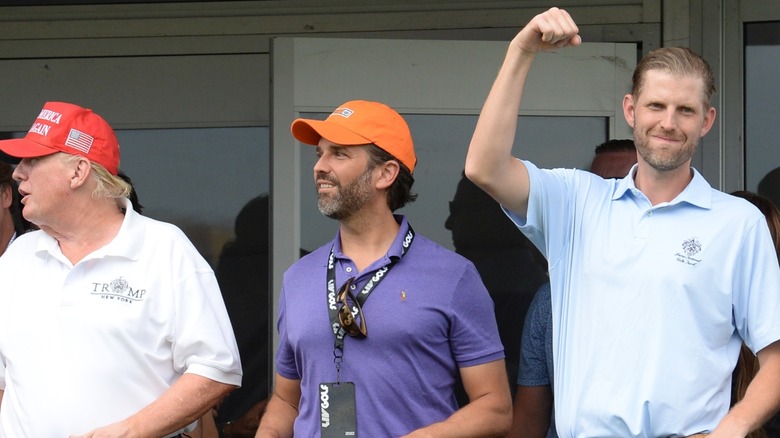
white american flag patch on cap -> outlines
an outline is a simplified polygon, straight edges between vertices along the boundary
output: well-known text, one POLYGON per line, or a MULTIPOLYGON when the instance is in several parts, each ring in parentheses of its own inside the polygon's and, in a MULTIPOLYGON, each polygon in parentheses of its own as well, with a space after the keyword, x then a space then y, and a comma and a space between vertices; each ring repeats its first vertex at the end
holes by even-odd
POLYGON ((65 142, 65 145, 70 146, 86 154, 90 151, 94 138, 87 134, 75 129, 71 129, 65 142))

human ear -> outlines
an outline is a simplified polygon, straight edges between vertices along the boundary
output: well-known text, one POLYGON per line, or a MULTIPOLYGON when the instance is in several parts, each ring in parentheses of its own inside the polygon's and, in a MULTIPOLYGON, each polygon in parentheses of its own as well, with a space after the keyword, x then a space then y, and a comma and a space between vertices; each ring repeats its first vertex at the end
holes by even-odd
POLYGON ((92 167, 90 162, 85 157, 76 161, 76 165, 72 168, 70 176, 70 184, 73 189, 77 188, 84 184, 92 171, 92 167))
POLYGON ((710 106, 705 112, 704 117, 704 121, 700 133, 700 137, 704 137, 709 131, 712 127, 714 123, 716 112, 715 107, 710 106))
POLYGON ((400 172, 400 166, 398 162, 394 160, 390 160, 385 162, 380 165, 380 172, 379 177, 376 184, 377 189, 385 189, 390 187, 398 176, 400 172))
POLYGON ((1 204, 3 209, 7 209, 11 206, 13 199, 13 195, 12 191, 13 189, 11 185, 2 185, 2 192, 0 192, 0 198, 1 204))
POLYGON ((634 102, 634 98, 632 94, 626 94, 623 99, 623 105, 624 116, 629 126, 633 129, 635 122, 635 115, 634 111, 635 109, 634 102))

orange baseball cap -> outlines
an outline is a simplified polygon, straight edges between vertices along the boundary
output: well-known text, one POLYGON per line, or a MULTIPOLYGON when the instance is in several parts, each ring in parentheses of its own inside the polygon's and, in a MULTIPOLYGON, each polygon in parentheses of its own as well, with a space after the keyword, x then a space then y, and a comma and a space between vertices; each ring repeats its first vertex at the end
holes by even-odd
POLYGON ((49 155, 59 152, 82 156, 104 167, 113 175, 117 175, 120 158, 120 152, 118 142, 113 130, 104 119, 90 110, 73 104, 61 102, 47 102, 24 138, 0 141, 0 150, 13 157, 20 158, 31 158, 49 155))
POLYGON ((310 145, 317 145, 320 139, 324 138, 336 144, 344 146, 353 146, 369 144, 373 144, 390 154, 404 165, 413 173, 416 163, 416 157, 411 134, 407 124, 400 114, 385 104, 370 101, 354 100, 345 103, 333 111, 325 120, 297 119, 292 123, 291 128, 292 135, 302 143, 310 145))

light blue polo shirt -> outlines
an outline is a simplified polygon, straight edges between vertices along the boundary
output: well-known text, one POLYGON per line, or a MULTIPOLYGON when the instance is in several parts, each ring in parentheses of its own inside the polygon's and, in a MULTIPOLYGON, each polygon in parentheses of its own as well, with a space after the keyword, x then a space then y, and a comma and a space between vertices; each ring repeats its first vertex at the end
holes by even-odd
POLYGON ((748 202, 713 189, 695 169, 689 186, 671 202, 654 205, 633 185, 635 166, 623 180, 605 180, 586 171, 567 169, 543 170, 526 161, 531 187, 527 219, 510 213, 510 217, 546 256, 549 262, 552 296, 556 426, 561 437, 674 437, 712 431, 729 409, 731 380, 742 338, 755 353, 780 338, 780 269, 764 216, 748 202))

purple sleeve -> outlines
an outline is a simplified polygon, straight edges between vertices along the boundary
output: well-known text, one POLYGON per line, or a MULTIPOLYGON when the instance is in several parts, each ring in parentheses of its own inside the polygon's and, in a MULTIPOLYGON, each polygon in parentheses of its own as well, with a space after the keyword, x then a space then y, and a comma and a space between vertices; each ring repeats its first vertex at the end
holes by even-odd
POLYGON ((296 364, 296 360, 294 352, 287 336, 285 312, 285 305, 286 301, 285 297, 284 286, 281 292, 278 311, 279 315, 277 323, 277 328, 279 335, 279 344, 276 356, 276 371, 282 376, 286 378, 296 380, 301 379, 296 364))
POLYGON ((473 264, 469 263, 457 284, 452 303, 451 344, 453 355, 459 367, 466 367, 478 365, 504 358, 503 346, 500 340, 492 301, 473 264))

